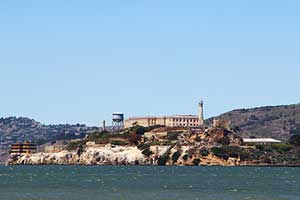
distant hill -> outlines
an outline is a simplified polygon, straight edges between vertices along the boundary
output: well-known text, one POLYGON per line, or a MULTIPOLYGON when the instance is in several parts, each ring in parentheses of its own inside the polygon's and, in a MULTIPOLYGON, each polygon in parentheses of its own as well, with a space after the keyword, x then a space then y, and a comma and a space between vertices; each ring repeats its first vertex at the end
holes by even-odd
MULTIPOLYGON (((238 127, 241 131, 241 135, 244 137, 270 137, 286 141, 290 136, 292 134, 300 134, 300 104, 293 105, 270 106, 248 109, 240 109, 225 113, 215 118, 226 119, 231 120, 232 126, 238 127)), ((205 122, 212 124, 212 118, 205 122)))
POLYGON ((71 125, 67 124, 51 125, 45 125, 32 119, 27 118, 23 117, 10 117, 6 118, 0 118, 0 150, 7 150, 12 143, 18 142, 31 141, 36 143, 41 144, 58 140, 67 139, 72 139, 83 138, 88 131, 98 130, 98 127, 88 127, 84 125, 80 124, 71 125))

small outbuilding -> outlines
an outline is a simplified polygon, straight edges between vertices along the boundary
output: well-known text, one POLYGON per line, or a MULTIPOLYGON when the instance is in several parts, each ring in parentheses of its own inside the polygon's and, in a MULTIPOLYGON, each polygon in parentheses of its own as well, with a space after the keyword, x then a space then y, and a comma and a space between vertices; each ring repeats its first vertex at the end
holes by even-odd
POLYGON ((21 154, 23 153, 27 154, 36 153, 37 151, 37 145, 34 143, 32 143, 27 141, 23 143, 16 143, 11 145, 10 154, 21 153, 21 154))
POLYGON ((266 145, 271 144, 282 143, 280 142, 282 141, 271 138, 243 138, 243 143, 246 145, 266 145))

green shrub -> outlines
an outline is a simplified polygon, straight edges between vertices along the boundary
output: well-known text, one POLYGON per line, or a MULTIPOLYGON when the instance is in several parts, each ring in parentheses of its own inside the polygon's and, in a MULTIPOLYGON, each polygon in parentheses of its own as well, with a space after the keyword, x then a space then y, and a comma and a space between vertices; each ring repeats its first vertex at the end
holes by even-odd
POLYGON ((168 132, 166 138, 168 140, 177 140, 179 135, 181 132, 168 132))
POLYGON ((176 163, 179 158, 181 155, 181 151, 179 151, 175 152, 172 156, 172 159, 173 163, 176 163))
POLYGON ((82 141, 74 141, 76 142, 71 142, 67 145, 66 150, 71 151, 77 150, 78 148, 84 144, 84 142, 82 141))
POLYGON ((201 142, 203 140, 201 138, 197 136, 195 139, 196 142, 201 142))
POLYGON ((241 131, 239 127, 238 126, 234 126, 232 127, 231 127, 233 132, 240 132, 241 131))
POLYGON ((166 165, 166 164, 169 160, 170 159, 169 156, 169 152, 166 152, 166 153, 159 157, 158 160, 158 165, 162 166, 165 165, 166 165))
POLYGON ((111 138, 121 138, 125 139, 129 138, 129 132, 125 132, 121 133, 115 133, 110 135, 111 138))
POLYGON ((198 166, 200 163, 202 161, 198 158, 196 158, 192 161, 194 165, 198 166))
MULTIPOLYGON (((252 157, 253 159, 253 155, 252 155, 248 152, 244 150, 239 152, 240 160, 243 161, 250 159, 252 157)), ((257 159, 256 157, 255 159, 257 159)))
POLYGON ((147 143, 151 146, 161 145, 164 146, 170 146, 174 145, 174 142, 176 143, 176 141, 156 141, 157 142, 153 142, 147 143))
POLYGON ((190 155, 186 154, 182 157, 184 161, 187 161, 189 157, 189 156, 190 155))
POLYGON ((222 158, 226 160, 230 157, 236 158, 240 157, 242 161, 248 158, 249 158, 249 153, 247 153, 244 149, 237 146, 223 146, 221 147, 213 147, 211 150, 214 155, 220 158, 222 158))
POLYGON ((145 132, 149 132, 153 130, 159 128, 164 127, 166 126, 160 125, 155 125, 153 126, 145 127, 145 132))
POLYGON ((81 156, 81 155, 84 151, 83 146, 84 145, 80 144, 77 150, 77 155, 80 156, 81 156))
POLYGON ((108 132, 104 131, 102 132, 94 132, 88 135, 87 140, 90 141, 95 142, 97 144, 105 144, 109 143, 109 139, 110 135, 108 132))
POLYGON ((172 141, 162 141, 161 140, 160 145, 167 146, 171 146, 175 143, 172 141))
POLYGON ((296 146, 300 146, 300 135, 292 135, 289 140, 289 144, 296 146))
POLYGON ((148 148, 142 151, 143 156, 144 154, 147 158, 148 157, 152 154, 153 154, 152 150, 151 152, 149 148, 148 148))
POLYGON ((209 151, 207 149, 203 148, 204 149, 200 149, 200 155, 204 157, 208 156, 209 155, 209 151))
POLYGON ((227 136, 226 136, 222 138, 217 141, 219 143, 223 145, 229 145, 230 143, 230 138, 227 136))
POLYGON ((288 144, 273 144, 272 147, 274 149, 278 152, 280 153, 284 153, 290 151, 293 147, 292 145, 288 144))
POLYGON ((118 140, 114 140, 110 142, 113 146, 114 145, 124 146, 128 145, 128 143, 124 141, 118 140))
POLYGON ((211 150, 214 155, 218 157, 222 157, 222 155, 226 153, 221 147, 213 147, 211 150))
POLYGON ((145 127, 141 126, 137 125, 139 126, 135 126, 131 128, 130 127, 130 132, 134 132, 138 135, 143 135, 147 130, 145 127))
POLYGON ((291 135, 295 135, 293 134, 297 135, 300 134, 300 128, 291 128, 289 132, 291 135))
POLYGON ((143 150, 150 148, 150 144, 148 143, 142 143, 138 145, 138 149, 143 150))
POLYGON ((272 152, 273 150, 273 148, 269 145, 256 145, 256 149, 260 150, 261 151, 272 152))
POLYGON ((259 151, 264 151, 264 149, 265 149, 263 145, 256 145, 256 149, 261 150, 259 151))
POLYGON ((141 138, 142 137, 135 132, 130 132, 129 139, 128 139, 131 144, 138 145, 139 142, 141 138))
POLYGON ((229 158, 229 156, 225 154, 223 154, 221 158, 225 160, 228 160, 229 158))
POLYGON ((228 155, 229 157, 234 158, 238 158, 239 156, 239 152, 230 152, 228 155))

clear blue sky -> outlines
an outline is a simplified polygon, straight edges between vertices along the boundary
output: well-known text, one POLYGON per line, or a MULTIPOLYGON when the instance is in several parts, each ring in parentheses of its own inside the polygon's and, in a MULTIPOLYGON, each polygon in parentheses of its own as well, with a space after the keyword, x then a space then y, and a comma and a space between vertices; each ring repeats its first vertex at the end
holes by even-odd
POLYGON ((198 100, 205 99, 205 116, 210 117, 237 108, 299 103, 300 73, 300 0, 263 0, 210 1, 154 0, 114 0, 106 1, 94 0, 66 1, 58 0, 44 1, 20 0, 18 1, 0 1, 0 83, 1 87, 0 117, 23 116, 33 118, 46 124, 55 123, 84 123, 90 125, 99 125, 103 119, 110 120, 112 111, 123 111, 127 116, 181 114, 196 114, 198 100))

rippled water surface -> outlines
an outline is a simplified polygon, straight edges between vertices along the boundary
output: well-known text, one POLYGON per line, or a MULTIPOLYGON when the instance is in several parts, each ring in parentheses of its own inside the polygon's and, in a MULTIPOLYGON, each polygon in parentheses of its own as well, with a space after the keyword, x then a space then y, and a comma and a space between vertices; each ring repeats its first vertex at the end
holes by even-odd
POLYGON ((0 200, 87 200, 91 199, 108 200, 141 200, 153 200, 157 199, 162 200, 184 199, 203 200, 282 200, 300 200, 300 168, 259 168, 199 167, 148 167, 136 166, 132 167, 108 166, 95 166, 91 167, 85 166, 0 166, 0 200))

